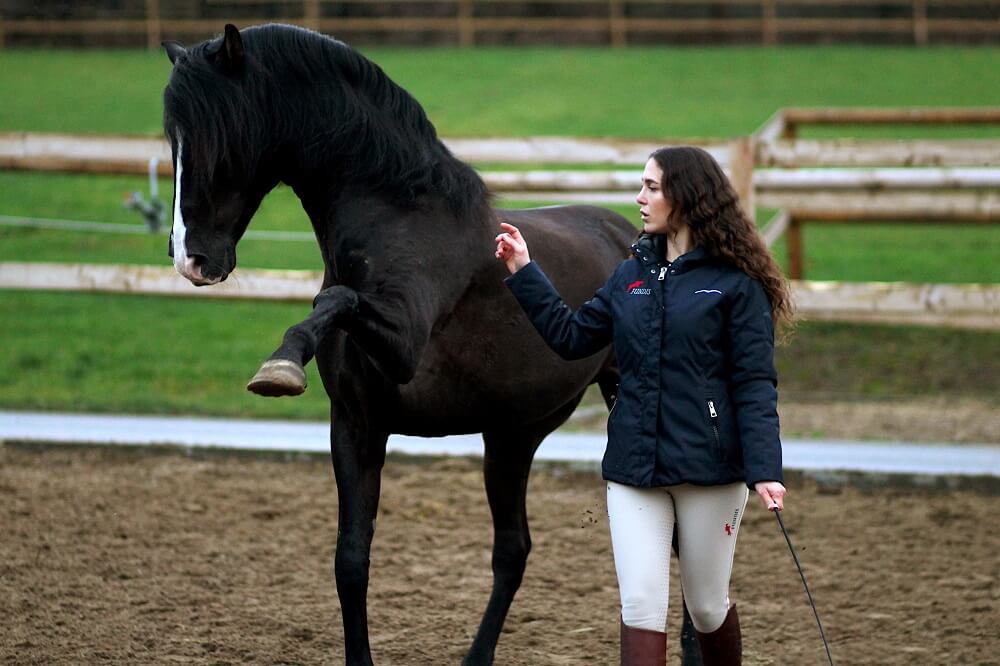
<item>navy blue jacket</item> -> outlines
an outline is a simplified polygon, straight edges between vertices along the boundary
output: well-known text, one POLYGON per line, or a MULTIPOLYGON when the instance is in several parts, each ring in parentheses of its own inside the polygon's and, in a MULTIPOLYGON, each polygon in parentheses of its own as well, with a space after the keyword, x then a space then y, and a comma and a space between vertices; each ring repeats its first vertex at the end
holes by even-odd
POLYGON ((632 249, 634 256, 620 264, 604 286, 574 313, 565 303, 534 261, 504 280, 548 345, 566 360, 585 358, 613 343, 622 379, 608 423, 608 444, 602 466, 604 479, 634 486, 654 487, 684 483, 715 485, 744 480, 751 488, 756 481, 783 481, 777 409, 777 379, 773 361, 773 327, 769 301, 761 285, 736 267, 712 258, 700 247, 668 264, 644 236, 632 249))

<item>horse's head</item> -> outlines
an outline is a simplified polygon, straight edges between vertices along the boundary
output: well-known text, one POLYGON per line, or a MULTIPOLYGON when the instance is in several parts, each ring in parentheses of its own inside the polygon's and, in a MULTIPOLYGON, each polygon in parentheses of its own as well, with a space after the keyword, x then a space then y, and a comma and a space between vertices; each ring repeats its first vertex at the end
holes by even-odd
POLYGON ((255 68, 246 51, 239 30, 228 24, 223 37, 186 49, 174 41, 163 44, 174 67, 164 94, 164 128, 172 147, 175 178, 173 217, 169 253, 178 272, 195 285, 215 284, 227 278, 236 265, 236 245, 267 192, 278 183, 267 155, 267 131, 253 85, 255 68))

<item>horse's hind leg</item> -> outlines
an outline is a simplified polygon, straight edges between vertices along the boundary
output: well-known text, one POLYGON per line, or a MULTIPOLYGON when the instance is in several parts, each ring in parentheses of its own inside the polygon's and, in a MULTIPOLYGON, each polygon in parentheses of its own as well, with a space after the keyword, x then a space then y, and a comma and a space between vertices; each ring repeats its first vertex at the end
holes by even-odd
POLYGON ((515 426, 483 433, 485 446, 484 467, 485 485, 494 525, 494 539, 492 561, 494 581, 488 604, 475 638, 463 663, 467 665, 492 664, 496 645, 506 616, 516 592, 521 583, 531 545, 525 502, 530 466, 536 449, 544 438, 567 419, 580 401, 582 393, 544 421, 526 426, 515 426))

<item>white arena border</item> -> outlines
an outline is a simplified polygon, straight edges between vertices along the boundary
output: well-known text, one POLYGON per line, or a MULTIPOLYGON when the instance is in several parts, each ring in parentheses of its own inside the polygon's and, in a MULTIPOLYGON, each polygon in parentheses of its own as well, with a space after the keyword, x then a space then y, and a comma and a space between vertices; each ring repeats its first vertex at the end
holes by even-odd
MULTIPOLYGON (((209 449, 295 453, 329 453, 329 425, 325 423, 160 416, 133 416, 0 411, 0 441, 154 446, 159 445, 209 449)), ((788 470, 1000 477, 1000 444, 941 444, 784 439, 783 444, 784 467, 788 470)), ((561 461, 595 466, 602 458, 606 442, 605 435, 560 430, 545 438, 536 455, 538 461, 561 461)), ((389 438, 388 452, 414 456, 482 456, 483 444, 479 433, 435 438, 394 435, 389 438)))

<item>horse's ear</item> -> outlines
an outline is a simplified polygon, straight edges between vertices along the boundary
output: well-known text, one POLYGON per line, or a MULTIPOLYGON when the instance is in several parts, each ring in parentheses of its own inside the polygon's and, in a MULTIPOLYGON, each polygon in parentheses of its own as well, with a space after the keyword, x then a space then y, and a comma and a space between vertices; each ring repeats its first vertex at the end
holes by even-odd
POLYGON ((242 69, 245 59, 245 52, 243 43, 238 29, 232 24, 226 24, 224 38, 219 52, 220 62, 226 71, 231 72, 236 72, 242 69))
POLYGON ((164 48, 172 64, 176 64, 180 57, 186 54, 186 49, 179 43, 175 41, 163 41, 161 44, 164 48))

